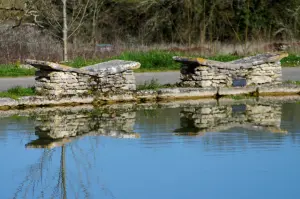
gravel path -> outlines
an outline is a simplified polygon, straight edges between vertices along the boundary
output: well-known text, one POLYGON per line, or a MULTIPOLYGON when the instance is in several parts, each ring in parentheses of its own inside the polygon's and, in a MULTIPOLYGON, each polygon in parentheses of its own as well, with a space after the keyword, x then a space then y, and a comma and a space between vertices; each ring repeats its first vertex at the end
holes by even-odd
MULTIPOLYGON (((170 72, 165 72, 145 73, 135 73, 137 84, 141 84, 152 79, 157 79, 161 84, 172 83, 170 84, 175 83, 179 81, 179 77, 180 77, 179 71, 174 71, 170 72)), ((16 86, 29 87, 34 85, 34 77, 21 77, 19 78, 0 78, 0 91, 4 91, 8 89, 16 86)), ((283 80, 300 80, 300 67, 294 67, 292 68, 283 68, 283 80)))

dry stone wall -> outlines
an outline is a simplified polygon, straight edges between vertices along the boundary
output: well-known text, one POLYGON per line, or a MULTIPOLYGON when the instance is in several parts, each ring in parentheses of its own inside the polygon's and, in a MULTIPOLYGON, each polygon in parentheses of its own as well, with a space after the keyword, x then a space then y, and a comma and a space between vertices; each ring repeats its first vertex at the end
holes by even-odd
POLYGON ((98 64, 80 69, 76 69, 69 67, 49 62, 44 62, 32 60, 26 62, 39 69, 36 73, 36 84, 35 84, 37 95, 44 96, 50 98, 58 98, 78 96, 100 96, 112 94, 127 94, 136 90, 135 77, 133 71, 134 68, 139 68, 140 64, 136 62, 132 62, 117 60, 104 63, 98 64))
POLYGON ((234 86, 234 82, 242 80, 245 82, 243 86, 256 85, 276 85, 282 83, 282 71, 280 63, 280 59, 287 56, 287 54, 262 54, 255 56, 246 58, 230 62, 220 62, 198 58, 194 59, 192 58, 174 57, 174 61, 175 60, 182 63, 181 72, 181 83, 183 86, 208 88, 211 87, 217 88, 218 87, 229 87, 234 86))
POLYGON ((91 76, 84 74, 80 74, 72 72, 48 71, 36 71, 36 81, 35 85, 36 91, 38 95, 59 98, 64 97, 79 96, 83 96, 103 94, 107 93, 124 92, 130 92, 136 90, 135 79, 133 71, 129 70, 129 71, 103 77, 97 77, 91 76))

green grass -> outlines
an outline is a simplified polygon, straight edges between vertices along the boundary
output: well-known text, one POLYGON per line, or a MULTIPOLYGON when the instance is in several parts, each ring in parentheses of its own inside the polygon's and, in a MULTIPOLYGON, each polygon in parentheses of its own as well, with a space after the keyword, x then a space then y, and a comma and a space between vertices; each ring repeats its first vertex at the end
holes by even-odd
POLYGON ((18 67, 18 65, 16 64, 0 64, 0 77, 12 77, 29 76, 33 76, 35 73, 35 69, 26 69, 18 67))
POLYGON ((292 84, 300 85, 300 81, 296 81, 288 80, 283 83, 292 84))
POLYGON ((124 60, 129 60, 136 61, 141 63, 141 68, 137 70, 141 72, 146 71, 152 71, 173 70, 179 70, 180 68, 180 64, 173 61, 172 57, 176 55, 177 54, 169 52, 161 51, 150 51, 148 52, 125 52, 121 54, 118 58, 124 60))
POLYGON ((293 54, 291 54, 287 57, 282 59, 281 61, 281 65, 284 67, 295 67, 300 66, 300 56, 293 54))
MULTIPOLYGON (((115 59, 127 60, 132 61, 136 61, 141 63, 141 68, 135 71, 138 72, 153 72, 179 70, 180 68, 180 63, 176 63, 172 58, 174 56, 190 56, 189 54, 185 54, 181 52, 175 53, 177 52, 172 52, 157 50, 151 50, 153 51, 141 52, 134 52, 132 51, 124 52, 118 56, 110 57, 112 58, 103 59, 85 60, 79 57, 72 61, 67 64, 73 67, 79 68, 85 66, 94 64, 115 59)), ((300 66, 300 56, 292 54, 287 57, 281 60, 282 67, 291 67, 300 66)), ((230 55, 215 55, 217 56, 203 57, 205 58, 217 61, 227 62, 235 60, 242 58, 242 56, 230 55)), ((199 55, 200 58, 204 56, 199 55)))
POLYGON ((180 64, 173 61, 172 57, 177 55, 179 54, 163 51, 157 50, 153 50, 151 51, 143 52, 139 51, 135 52, 129 51, 121 53, 120 55, 111 57, 106 59, 102 59, 86 60, 80 57, 77 58, 72 61, 68 62, 67 65, 78 68, 94 64, 101 62, 117 59, 123 60, 134 61, 141 63, 141 68, 137 70, 134 71, 137 72, 147 72, 151 71, 153 72, 158 71, 162 71, 179 70, 180 68, 180 64))
POLYGON ((15 88, 12 88, 6 91, 0 92, 0 99, 2 96, 2 98, 6 97, 14 99, 17 99, 24 96, 34 96, 35 94, 35 89, 33 87, 29 88, 17 87, 13 87, 15 88))
MULTIPOLYGON (((141 63, 141 68, 134 72, 154 72, 165 71, 180 70, 180 63, 173 61, 172 56, 189 56, 188 54, 172 52, 165 51, 159 50, 152 50, 147 52, 137 51, 135 52, 131 51, 123 52, 118 56, 110 57, 112 58, 102 59, 86 60, 80 57, 77 58, 67 63, 67 65, 77 68, 83 67, 89 65, 95 64, 101 62, 117 59, 132 61, 136 61, 141 63)), ((209 59, 226 62, 241 58, 240 56, 228 55, 219 55, 215 56, 209 57, 207 58, 209 59)), ((201 57, 201 55, 198 56, 201 57)))

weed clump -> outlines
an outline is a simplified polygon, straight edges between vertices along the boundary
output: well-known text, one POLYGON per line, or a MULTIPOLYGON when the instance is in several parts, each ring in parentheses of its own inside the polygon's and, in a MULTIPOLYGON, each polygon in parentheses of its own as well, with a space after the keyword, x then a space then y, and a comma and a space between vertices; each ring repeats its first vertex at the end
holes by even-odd
POLYGON ((8 91, 0 92, 0 97, 6 97, 14 99, 18 99, 19 97, 28 96, 34 96, 36 94, 35 89, 34 87, 26 88, 25 88, 18 86, 19 87, 15 87, 7 90, 8 91))

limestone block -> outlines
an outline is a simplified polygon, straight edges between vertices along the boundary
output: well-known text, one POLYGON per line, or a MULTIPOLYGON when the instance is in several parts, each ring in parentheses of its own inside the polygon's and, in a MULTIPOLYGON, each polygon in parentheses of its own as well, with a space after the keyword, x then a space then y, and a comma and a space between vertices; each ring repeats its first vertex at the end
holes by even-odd
POLYGON ((204 66, 200 66, 194 69, 197 71, 205 71, 209 70, 209 67, 204 66))
POLYGON ((205 80, 210 80, 214 79, 214 76, 202 76, 202 79, 205 80))
POLYGON ((108 92, 112 89, 108 88, 103 88, 100 90, 104 93, 108 92))
POLYGON ((223 74, 219 75, 213 76, 213 79, 216 80, 222 80, 227 79, 227 76, 225 75, 221 75, 223 74))
POLYGON ((19 105, 18 101, 10 98, 0 98, 0 106, 13 106, 11 107, 19 105))
POLYGON ((180 83, 184 86, 188 86, 193 87, 196 85, 195 81, 184 81, 180 83))
POLYGON ((192 76, 192 80, 198 81, 202 80, 202 77, 201 76, 193 75, 192 76))
POLYGON ((207 107, 203 108, 202 108, 198 111, 202 114, 210 114, 212 112, 211 108, 207 107))
POLYGON ((128 85, 124 85, 124 86, 120 88, 124 90, 129 90, 133 91, 136 90, 136 85, 134 84, 126 84, 128 85))
POLYGON ((201 76, 210 75, 210 76, 213 75, 215 74, 211 71, 207 70, 203 70, 201 71, 197 71, 194 73, 201 76))
POLYGON ((252 84, 261 84, 268 83, 272 82, 272 78, 268 76, 251 76, 247 81, 247 85, 252 84))
POLYGON ((210 87, 212 85, 212 81, 201 81, 199 84, 200 87, 210 87))

